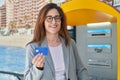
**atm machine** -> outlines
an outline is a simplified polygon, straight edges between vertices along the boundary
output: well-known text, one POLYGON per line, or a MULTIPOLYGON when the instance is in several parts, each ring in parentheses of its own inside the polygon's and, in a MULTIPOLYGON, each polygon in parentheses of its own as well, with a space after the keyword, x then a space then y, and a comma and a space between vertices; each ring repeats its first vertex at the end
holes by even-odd
POLYGON ((69 34, 72 39, 74 39, 75 42, 76 40, 76 27, 74 26, 67 26, 67 29, 69 34))
POLYGON ((91 78, 91 80, 117 80, 117 34, 116 30, 117 24, 115 23, 105 22, 101 23, 103 22, 99 23, 93 23, 81 26, 77 26, 76 29, 76 41, 80 55, 81 58, 85 66, 88 70, 88 72, 91 78))

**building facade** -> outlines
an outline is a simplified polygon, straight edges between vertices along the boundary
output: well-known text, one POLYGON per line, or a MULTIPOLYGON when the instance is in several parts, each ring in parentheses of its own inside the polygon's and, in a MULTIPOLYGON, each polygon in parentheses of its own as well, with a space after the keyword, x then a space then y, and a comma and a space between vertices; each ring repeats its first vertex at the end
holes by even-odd
POLYGON ((36 26, 35 25, 35 24, 37 17, 38 14, 40 9, 41 9, 41 3, 42 5, 46 3, 46 0, 17 0, 19 1, 15 1, 14 4, 14 21, 16 25, 16 28, 24 27, 28 28, 36 26))
POLYGON ((51 2, 56 3, 59 5, 67 1, 71 1, 69 0, 4 0, 4 5, 6 6, 1 6, 1 10, 0 17, 2 20, 0 21, 0 25, 5 27, 17 29, 18 28, 27 28, 34 27, 37 19, 38 14, 40 10, 47 2, 51 2))
POLYGON ((6 5, 1 5, 0 8, 0 28, 2 28, 6 26, 6 5))
POLYGON ((6 27, 10 28, 14 27, 12 26, 14 22, 14 10, 13 12, 14 6, 14 1, 12 0, 5 0, 6 10, 6 27))

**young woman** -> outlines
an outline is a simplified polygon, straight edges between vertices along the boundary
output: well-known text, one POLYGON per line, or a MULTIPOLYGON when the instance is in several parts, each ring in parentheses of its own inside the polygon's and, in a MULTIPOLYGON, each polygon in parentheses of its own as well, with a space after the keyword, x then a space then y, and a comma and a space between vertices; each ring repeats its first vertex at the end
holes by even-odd
POLYGON ((25 75, 25 80, 89 80, 89 79, 86 68, 83 65, 79 56, 79 54, 75 43, 70 37, 67 30, 67 25, 65 16, 61 8, 55 4, 54 3, 50 3, 46 5, 40 10, 36 24, 34 32, 34 36, 32 41, 27 44, 26 51, 26 65, 25 72, 24 77, 25 75), (48 47, 48 54, 46 57, 43 52, 37 55, 34 55, 35 51, 35 47, 36 49, 38 47, 48 47))

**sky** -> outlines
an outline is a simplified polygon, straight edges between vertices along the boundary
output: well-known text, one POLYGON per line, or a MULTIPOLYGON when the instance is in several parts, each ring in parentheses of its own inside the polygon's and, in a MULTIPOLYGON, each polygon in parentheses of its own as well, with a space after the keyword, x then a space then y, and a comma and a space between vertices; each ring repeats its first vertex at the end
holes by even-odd
POLYGON ((3 4, 4 0, 0 0, 0 5, 3 4))

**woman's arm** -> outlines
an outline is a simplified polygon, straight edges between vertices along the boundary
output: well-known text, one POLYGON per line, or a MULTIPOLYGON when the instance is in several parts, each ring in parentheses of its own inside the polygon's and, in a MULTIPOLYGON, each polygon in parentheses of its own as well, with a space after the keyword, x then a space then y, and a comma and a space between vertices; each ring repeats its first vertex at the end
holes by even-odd
POLYGON ((72 41, 72 47, 73 49, 76 62, 76 69, 78 80, 90 80, 89 77, 87 70, 84 66, 81 60, 77 47, 74 40, 70 40, 72 41))
POLYGON ((25 80, 40 80, 41 77, 43 72, 44 71, 40 70, 32 64, 32 61, 34 57, 34 53, 33 55, 34 52, 35 44, 28 44, 26 47, 26 55, 25 68, 24 76, 25 80))

